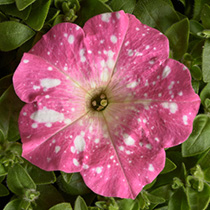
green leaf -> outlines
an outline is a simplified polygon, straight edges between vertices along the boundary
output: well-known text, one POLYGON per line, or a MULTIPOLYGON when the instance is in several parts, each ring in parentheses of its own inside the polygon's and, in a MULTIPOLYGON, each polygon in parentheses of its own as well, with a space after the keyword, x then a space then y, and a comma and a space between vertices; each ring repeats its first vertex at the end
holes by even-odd
POLYGON ((4 93, 0 98, 0 120, 1 118, 0 125, 0 130, 4 136, 4 139, 6 139, 10 141, 14 141, 18 139, 19 139, 18 120, 19 113, 23 105, 23 104, 20 100, 16 95, 12 86, 10 86, 4 93), (15 103, 15 107, 14 105, 15 103))
POLYGON ((7 90, 12 83, 12 75, 8 75, 0 79, 0 97, 6 90, 6 88, 7 90))
POLYGON ((190 32, 195 35, 197 35, 197 33, 198 33, 204 30, 204 29, 203 25, 198 22, 199 21, 194 20, 190 20, 190 32))
POLYGON ((85 184, 83 180, 81 175, 78 173, 74 173, 70 174, 62 172, 62 177, 61 175, 58 179, 58 184, 61 190, 69 194, 74 195, 81 195, 86 194, 92 191, 90 191, 90 190, 85 184))
POLYGON ((190 70, 192 77, 196 80, 201 80, 202 78, 202 72, 199 66, 198 65, 195 65, 191 66, 190 70))
POLYGON ((36 185, 35 184, 29 175, 26 171, 21 165, 17 164, 13 166, 15 167, 10 168, 8 172, 7 179, 7 183, 10 190, 14 193, 18 195, 22 195, 25 193, 26 189, 36 189, 36 185))
POLYGON ((16 1, 16 5, 19 11, 22 11, 23 10, 37 0, 14 0, 16 1))
POLYGON ((0 176, 4 176, 8 173, 7 172, 5 169, 4 165, 0 163, 0 176))
POLYGON ((28 173, 35 183, 36 185, 49 184, 53 183, 57 180, 56 179, 54 172, 45 171, 39 168, 34 165, 33 165, 27 161, 24 165, 24 167, 28 173))
POLYGON ((165 32, 170 26, 180 20, 177 14, 170 4, 165 1, 161 0, 140 0, 142 1, 138 1, 134 10, 134 13, 133 13, 142 23, 158 29, 163 32, 165 32))
POLYGON ((44 210, 49 209, 55 205, 59 203, 65 202, 63 198, 56 188, 52 185, 38 185, 37 187, 37 191, 41 194, 40 195, 36 201, 36 204, 37 205, 33 206, 33 210, 44 210))
POLYGON ((191 210, 206 209, 210 201, 210 186, 206 183, 204 183, 204 186, 203 191, 199 192, 198 191, 193 189, 194 188, 187 187, 187 194, 189 201, 189 205, 190 203, 191 210))
POLYGON ((170 45, 170 49, 171 49, 173 54, 173 58, 177 60, 180 60, 188 48, 189 34, 189 20, 186 18, 174 24, 169 28, 167 30, 164 34, 168 37, 170 45))
POLYGON ((151 194, 147 192, 146 195, 148 199, 151 203, 156 204, 164 203, 165 201, 166 200, 162 197, 161 196, 161 195, 156 196, 156 195, 151 194))
POLYGON ((204 27, 210 29, 210 6, 206 4, 202 7, 204 8, 202 10, 201 17, 202 23, 204 27))
POLYGON ((83 26, 86 21, 92 17, 99 14, 108 12, 112 12, 112 9, 107 5, 101 1, 99 0, 86 0, 81 2, 81 8, 79 12, 78 13, 78 20, 77 18, 76 22, 78 25, 83 26))
POLYGON ((201 114, 195 117, 193 124, 193 130, 191 134, 187 140, 182 145, 182 154, 184 157, 193 156, 201 153, 207 150, 210 146, 209 135, 210 137, 210 118, 207 116, 203 114, 201 114))
POLYGON ((161 173, 162 174, 170 172, 176 169, 176 166, 170 159, 166 158, 166 161, 165 166, 161 173))
POLYGON ((168 204, 168 210, 190 210, 190 206, 189 206, 186 194, 183 188, 179 188, 171 197, 168 204))
POLYGON ((9 191, 8 190, 4 185, 0 183, 0 197, 9 195, 9 191))
POLYGON ((204 107, 205 105, 205 101, 208 97, 210 100, 210 83, 208 83, 202 90, 200 94, 201 103, 202 103, 204 107))
POLYGON ((157 188, 156 187, 153 191, 149 192, 153 195, 161 197, 166 200, 170 200, 169 199, 173 193, 171 187, 171 185, 169 184, 167 185, 161 186, 157 188))
POLYGON ((36 0, 36 2, 32 5, 32 9, 30 15, 26 21, 25 21, 29 26, 38 31, 42 29, 43 26, 48 13, 51 1, 52 0, 36 0))
POLYGON ((111 4, 110 5, 114 12, 115 11, 123 10, 127 13, 132 13, 134 9, 136 4, 136 0, 131 0, 127 1, 123 0, 112 0, 111 4))
POLYGON ((210 82, 210 41, 208 38, 205 42, 203 51, 202 62, 202 66, 203 78, 204 82, 210 82))
POLYGON ((18 10, 15 4, 10 4, 12 5, 4 5, 0 6, 0 10, 4 12, 4 13, 13 17, 15 17, 25 20, 28 18, 31 10, 31 7, 26 8, 25 10, 21 11, 18 10))
POLYGON ((62 203, 58 204, 50 208, 49 210, 73 210, 70 203, 62 203))
POLYGON ((193 19, 195 19, 199 21, 200 19, 201 12, 204 5, 205 4, 210 4, 210 0, 195 0, 194 3, 194 10, 193 19))
POLYGON ((20 46, 31 38, 35 35, 35 32, 25 25, 14 21, 8 21, 0 23, 0 38, 1 36, 0 43, 0 50, 5 51, 9 51, 15 49, 20 46))
POLYGON ((16 199, 14 200, 13 200, 8 203, 7 204, 4 208, 3 210, 19 210, 20 209, 20 205, 21 201, 20 199, 16 199))
POLYGON ((0 0, 0 5, 9 4, 10 4, 15 2, 15 0, 0 0))
POLYGON ((78 196, 75 202, 74 209, 75 210, 88 210, 87 206, 84 200, 81 196, 78 196))

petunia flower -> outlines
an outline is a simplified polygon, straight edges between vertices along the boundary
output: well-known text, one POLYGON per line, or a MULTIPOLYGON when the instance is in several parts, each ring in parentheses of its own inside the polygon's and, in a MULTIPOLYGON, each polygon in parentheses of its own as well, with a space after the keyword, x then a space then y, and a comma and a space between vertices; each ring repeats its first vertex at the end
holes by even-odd
POLYGON ((25 53, 13 77, 15 91, 22 101, 27 103, 22 109, 19 119, 19 128, 23 146, 22 156, 35 165, 47 171, 59 170, 69 173, 80 172, 87 186, 96 193, 106 196, 114 196, 124 198, 135 198, 144 186, 154 180, 164 167, 165 161, 165 153, 164 148, 175 146, 186 140, 192 130, 192 122, 199 108, 200 100, 193 90, 191 84, 191 79, 189 71, 185 66, 177 61, 168 58, 169 50, 168 39, 160 32, 143 24, 132 15, 122 11, 98 15, 88 20, 83 28, 71 23, 62 23, 55 26, 27 53, 25 53))

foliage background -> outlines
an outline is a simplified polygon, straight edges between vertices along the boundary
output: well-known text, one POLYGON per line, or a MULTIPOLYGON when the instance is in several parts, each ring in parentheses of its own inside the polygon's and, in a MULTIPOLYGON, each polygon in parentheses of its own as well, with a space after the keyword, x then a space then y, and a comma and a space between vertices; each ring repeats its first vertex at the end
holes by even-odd
POLYGON ((81 0, 0 0, 0 130, 0 201, 5 210, 33 209, 42 210, 71 210, 73 206, 75 210, 137 210, 141 209, 172 210, 197 210, 210 209, 208 205, 210 200, 210 70, 210 0, 81 0), (99 13, 123 10, 128 13, 132 13, 142 22, 159 30, 167 36, 170 42, 170 57, 184 63, 190 70, 192 77, 192 84, 195 91, 201 97, 201 106, 198 114, 194 121, 193 131, 187 141, 180 145, 166 150, 167 156, 165 168, 155 180, 144 188, 135 200, 103 197, 95 194, 86 187, 79 173, 69 174, 61 172, 46 172, 32 165, 21 157, 21 146, 17 123, 19 112, 23 104, 14 93, 12 82, 12 76, 24 52, 28 51, 52 26, 61 22, 73 22, 81 26, 90 18, 99 13))

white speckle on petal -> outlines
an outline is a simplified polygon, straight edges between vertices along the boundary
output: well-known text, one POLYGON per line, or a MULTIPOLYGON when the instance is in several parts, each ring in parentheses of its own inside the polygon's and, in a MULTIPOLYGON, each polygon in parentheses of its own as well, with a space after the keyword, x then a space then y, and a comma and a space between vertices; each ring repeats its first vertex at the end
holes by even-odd
POLYGON ((159 138, 155 137, 155 141, 159 142, 159 138))
POLYGON ((105 68, 102 72, 100 77, 103 82, 107 82, 109 78, 109 73, 107 68, 105 68))
POLYGON ((56 146, 55 149, 55 153, 58 153, 60 151, 61 147, 60 146, 56 146))
POLYGON ((74 144, 77 151, 80 152, 84 151, 86 143, 85 145, 85 141, 82 135, 78 135, 78 137, 77 135, 74 141, 74 144))
POLYGON ((148 44, 145 48, 146 50, 150 48, 150 46, 148 44))
POLYGON ((146 144, 146 148, 151 150, 152 148, 151 144, 146 144))
POLYGON ((183 115, 183 119, 182 117, 183 121, 183 122, 186 126, 188 123, 188 116, 187 115, 183 115))
POLYGON ((61 84, 61 81, 59 79, 55 79, 47 78, 46 79, 42 79, 41 78, 40 83, 43 88, 50 88, 55 87, 61 84))
POLYGON ((109 58, 107 62, 107 66, 111 69, 113 69, 115 64, 114 60, 109 58))
POLYGON ((175 113, 177 111, 178 107, 176 103, 171 103, 170 102, 169 107, 171 113, 175 113))
POLYGON ((136 29, 136 31, 139 31, 140 30, 137 26, 136 29))
POLYGON ((63 113, 60 113, 56 111, 51 109, 47 109, 45 106, 43 109, 36 111, 33 113, 32 113, 30 117, 31 119, 40 123, 51 123, 59 121, 63 121, 64 120, 64 116, 63 113))
POLYGON ((158 93, 158 97, 161 97, 162 95, 162 93, 158 93))
POLYGON ((84 164, 83 163, 83 168, 86 169, 90 168, 89 167, 88 165, 84 164))
POLYGON ((100 138, 96 138, 94 142, 97 144, 98 144, 100 140, 98 139, 100 138))
POLYGON ((102 172, 102 168, 101 167, 97 167, 96 169, 96 173, 99 174, 102 172))
POLYGON ((31 128, 37 128, 38 127, 37 123, 33 123, 31 126, 33 127, 31 128))
POLYGON ((110 166, 112 165, 107 165, 108 168, 112 167, 110 166))
POLYGON ((25 60, 24 58, 23 63, 28 63, 30 61, 26 59, 25 60))
POLYGON ((33 85, 33 89, 35 90, 39 90, 40 88, 40 86, 33 85))
POLYGON ((73 153, 77 152, 76 151, 74 146, 71 146, 71 152, 73 153))
POLYGON ((127 88, 135 88, 138 84, 138 82, 134 81, 126 85, 127 88))
POLYGON ((48 70, 51 71, 54 69, 50 66, 49 68, 48 66, 48 70))
POLYGON ((171 72, 171 68, 168 66, 166 66, 163 71, 162 74, 162 79, 166 78, 170 73, 171 72))
POLYGON ((173 81, 172 81, 168 87, 168 89, 172 89, 174 84, 176 83, 173 81))
POLYGON ((46 95, 45 98, 48 99, 51 97, 48 95, 46 95))
POLYGON ((73 44, 74 40, 75 39, 73 35, 70 35, 68 39, 68 42, 71 44, 73 44))
POLYGON ((124 134, 123 136, 125 144, 129 146, 130 146, 134 145, 135 141, 132 137, 127 134, 124 134))
POLYGON ((68 118, 64 120, 65 125, 66 124, 70 124, 72 122, 70 118, 69 120, 68 118))
POLYGON ((181 91, 177 94, 180 96, 184 95, 183 94, 183 92, 181 91))
POLYGON ((113 44, 117 43, 117 37, 114 35, 113 34, 110 38, 110 39, 113 44))
POLYGON ((81 62, 85 62, 86 61, 86 57, 84 56, 85 52, 85 49, 81 49, 80 52, 80 58, 81 62))
POLYGON ((119 150, 122 151, 124 150, 124 147, 123 146, 119 146, 119 150))
POLYGON ((127 41, 125 44, 125 46, 129 46, 127 45, 131 42, 127 41))
POLYGON ((152 164, 149 164, 149 166, 148 170, 152 172, 154 171, 154 168, 152 164))
POLYGON ((73 164, 76 166, 79 166, 80 165, 77 159, 74 158, 73 160, 73 164))
POLYGON ((23 112, 23 116, 26 116, 28 114, 25 112, 23 112))
POLYGON ((53 125, 50 123, 46 123, 45 126, 47 127, 51 127, 53 125))
POLYGON ((143 119, 143 123, 146 123, 148 121, 145 119, 143 119))
POLYGON ((106 13, 101 15, 101 20, 108 23, 110 20, 111 14, 110 13, 106 13))
POLYGON ((118 12, 116 12, 116 18, 119 19, 120 19, 120 13, 118 12))
POLYGON ((66 33, 64 33, 64 37, 67 37, 69 35, 66 33))

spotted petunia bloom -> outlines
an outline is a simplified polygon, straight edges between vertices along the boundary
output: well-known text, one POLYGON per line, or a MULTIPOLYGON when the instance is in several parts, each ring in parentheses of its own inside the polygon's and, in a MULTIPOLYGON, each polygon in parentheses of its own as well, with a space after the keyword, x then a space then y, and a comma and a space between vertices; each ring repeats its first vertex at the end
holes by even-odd
POLYGON ((48 171, 59 170, 70 173, 75 172, 80 172, 87 186, 96 193, 106 196, 114 196, 124 198, 135 198, 144 186, 154 180, 164 167, 165 161, 165 153, 164 148, 175 146, 186 140, 192 130, 192 122, 199 108, 200 100, 193 90, 191 84, 191 79, 189 71, 185 66, 177 61, 168 58, 169 50, 168 39, 160 32, 143 24, 132 15, 119 12, 101 14, 90 19, 83 28, 71 23, 62 23, 55 26, 27 53, 25 53, 13 77, 14 85, 17 94, 26 104, 21 111, 19 119, 19 128, 23 146, 22 156, 38 167, 48 171))

